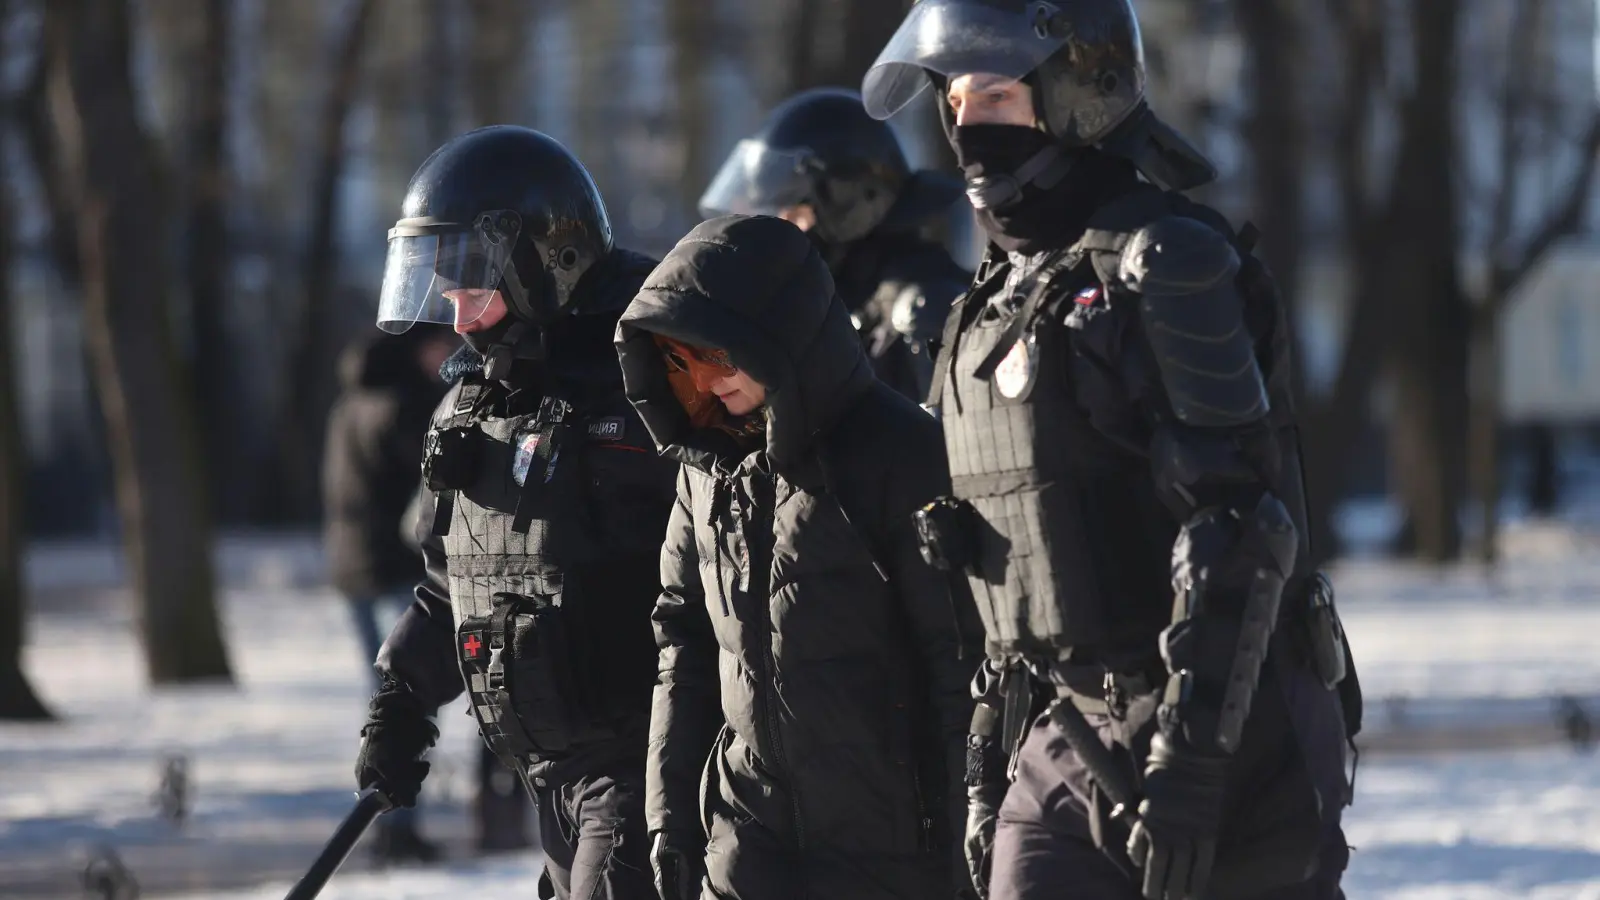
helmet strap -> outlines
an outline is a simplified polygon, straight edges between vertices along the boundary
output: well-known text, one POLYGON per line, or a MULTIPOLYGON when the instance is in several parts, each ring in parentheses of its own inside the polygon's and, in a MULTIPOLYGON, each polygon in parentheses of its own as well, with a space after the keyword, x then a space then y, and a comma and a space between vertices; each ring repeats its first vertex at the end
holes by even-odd
POLYGON ((975 209, 1001 210, 1022 200, 1025 187, 1032 185, 1047 191, 1059 184, 1071 169, 1073 160, 1058 143, 1051 143, 1034 154, 1013 172, 985 176, 969 181, 966 192, 975 209))

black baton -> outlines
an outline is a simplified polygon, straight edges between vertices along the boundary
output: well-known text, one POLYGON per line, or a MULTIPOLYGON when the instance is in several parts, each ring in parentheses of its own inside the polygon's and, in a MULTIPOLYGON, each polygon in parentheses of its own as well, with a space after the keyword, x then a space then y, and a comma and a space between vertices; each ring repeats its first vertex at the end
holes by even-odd
POLYGON ((1138 796, 1130 780, 1101 740, 1097 730, 1087 721, 1082 712, 1067 699, 1058 699, 1050 706, 1049 715, 1062 731, 1067 743, 1082 762, 1095 782, 1112 802, 1111 818, 1126 822, 1130 827, 1137 822, 1138 796))
POLYGON ((344 861, 366 830, 379 815, 391 808, 392 802, 375 788, 368 788, 359 793, 356 804, 335 832, 306 873, 287 894, 285 900, 313 900, 344 861))

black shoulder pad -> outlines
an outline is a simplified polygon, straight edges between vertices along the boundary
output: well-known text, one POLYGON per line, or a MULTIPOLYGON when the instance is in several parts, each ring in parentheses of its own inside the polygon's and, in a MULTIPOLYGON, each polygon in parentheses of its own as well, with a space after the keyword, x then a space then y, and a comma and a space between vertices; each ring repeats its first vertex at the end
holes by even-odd
POLYGON ((1235 281, 1240 267, 1240 259, 1224 235, 1195 219, 1166 216, 1134 232, 1122 251, 1117 286, 1138 296, 1141 318, 1174 413, 1181 422, 1198 427, 1231 427, 1257 422, 1270 411, 1266 388, 1235 281))
POLYGON ((1168 215, 1135 231, 1123 249, 1120 262, 1119 280, 1126 289, 1147 296, 1196 293, 1233 279, 1239 271, 1240 259, 1225 235, 1195 219, 1168 215))

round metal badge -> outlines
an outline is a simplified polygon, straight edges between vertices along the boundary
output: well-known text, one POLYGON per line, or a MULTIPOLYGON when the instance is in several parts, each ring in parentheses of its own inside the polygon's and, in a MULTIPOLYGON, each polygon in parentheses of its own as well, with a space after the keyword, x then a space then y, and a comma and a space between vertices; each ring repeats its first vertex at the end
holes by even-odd
POLYGON ((1008 400, 1016 400, 1022 398, 1032 386, 1037 370, 1037 341, 1032 333, 1018 339, 994 371, 993 383, 1000 396, 1008 400))

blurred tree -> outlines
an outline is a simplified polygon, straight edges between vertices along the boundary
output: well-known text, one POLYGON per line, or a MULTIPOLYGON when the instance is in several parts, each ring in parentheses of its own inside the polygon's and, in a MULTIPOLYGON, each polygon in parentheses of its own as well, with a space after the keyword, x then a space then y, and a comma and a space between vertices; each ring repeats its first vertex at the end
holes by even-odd
POLYGON ((1385 284, 1391 309, 1385 369, 1395 401, 1387 427, 1392 488, 1405 511, 1408 528, 1400 549, 1427 561, 1442 562, 1458 558, 1463 543, 1458 512, 1465 478, 1467 342, 1468 308, 1457 262, 1462 244, 1461 210, 1457 189, 1458 66, 1463 0, 1412 0, 1408 25, 1412 62, 1412 90, 1399 102, 1400 140, 1386 211, 1385 284))
POLYGON ((79 283, 78 237, 76 217, 69 195, 68 181, 61 159, 55 151, 55 140, 48 92, 49 70, 47 53, 40 51, 32 59, 26 84, 17 105, 23 149, 33 167, 45 202, 49 225, 47 244, 49 252, 63 282, 70 287, 79 283))
MULTIPOLYGON (((1577 146, 1577 161, 1569 184, 1526 237, 1518 235, 1517 214, 1531 205, 1528 195, 1532 184, 1522 175, 1529 161, 1542 150, 1548 160, 1550 147, 1535 147, 1533 137, 1560 99, 1551 96, 1557 58, 1545 37, 1553 32, 1546 0, 1521 0, 1510 8, 1511 23, 1504 33, 1506 45, 1495 106, 1499 130, 1497 170, 1490 193, 1490 232, 1486 251, 1488 274, 1470 312, 1471 346, 1469 474, 1478 527, 1473 554, 1487 564, 1496 561, 1501 490, 1500 472, 1502 434, 1500 321, 1517 287, 1560 239, 1582 229, 1587 217, 1600 150, 1600 103, 1589 102, 1583 134, 1555 134, 1559 142, 1577 146)), ((1553 454, 1534 453, 1534 464, 1553 458, 1553 454)), ((1548 471, 1534 481, 1554 486, 1548 471)))
POLYGON ((466 108, 470 117, 469 128, 492 124, 530 124, 523 121, 526 74, 523 68, 531 42, 530 31, 541 11, 541 0, 468 0, 468 38, 464 45, 471 50, 463 54, 465 66, 466 108))
POLYGON ((318 123, 308 221, 299 290, 293 298, 288 318, 286 365, 287 389, 281 399, 277 417, 281 451, 277 460, 281 477, 276 480, 276 490, 282 496, 284 519, 299 522, 315 520, 318 514, 318 468, 324 415, 329 405, 338 335, 328 334, 328 293, 340 291, 335 228, 338 218, 339 187, 347 156, 346 123, 360 86, 362 64, 376 3, 372 0, 354 0, 329 58, 331 69, 328 89, 318 123))
POLYGON ((1338 551, 1331 515, 1344 494, 1350 459, 1363 434, 1379 373, 1388 374, 1396 388, 1397 402, 1391 417, 1391 472, 1420 554, 1437 560, 1455 555, 1459 545, 1446 449, 1438 446, 1447 429, 1435 399, 1445 380, 1448 322, 1435 334, 1427 324, 1460 300, 1455 280, 1456 206, 1449 160, 1453 151, 1453 61, 1459 0, 1414 0, 1414 25, 1409 28, 1415 71, 1408 90, 1391 82, 1387 65, 1392 53, 1382 0, 1325 0, 1341 58, 1341 94, 1333 116, 1332 150, 1346 267, 1351 273, 1345 336, 1332 392, 1307 412, 1304 428, 1314 547, 1324 560, 1338 551), (1373 152, 1375 124, 1382 119, 1391 98, 1399 121, 1398 147, 1388 158, 1373 152))
POLYGON ((712 111, 706 81, 707 68, 713 57, 715 32, 708 14, 714 9, 703 0, 669 0, 668 21, 673 56, 672 71, 676 100, 676 127, 682 147, 682 162, 676 194, 685 210, 691 214, 691 221, 698 221, 696 204, 713 175, 709 144, 711 139, 712 111))
MULTIPOLYGON (((1307 21, 1301 0, 1232 0, 1236 19, 1249 60, 1253 101, 1242 131, 1251 156, 1250 218, 1261 231, 1259 255, 1267 262, 1291 305, 1295 303, 1304 251, 1307 159, 1303 70, 1307 21)), ((1305 380, 1296 373, 1297 386, 1305 380)))
MULTIPOLYGON (((21 664, 27 602, 22 563, 26 539, 23 516, 25 501, 25 448, 22 440, 19 405, 20 387, 12 321, 13 306, 9 278, 13 253, 12 238, 13 206, 9 184, 0 184, 0 720, 44 720, 53 718, 28 681, 21 664)), ((9 130, 18 119, 18 99, 7 95, 0 127, 9 130)), ((0 0, 0 23, 9 22, 10 2, 0 0)))
POLYGON ((117 501, 134 594, 140 606, 147 667, 155 684, 232 677, 215 605, 211 533, 192 402, 173 344, 165 295, 173 281, 168 251, 170 218, 161 163, 138 115, 130 63, 130 18, 126 0, 53 0, 45 5, 45 42, 51 62, 51 106, 62 156, 78 212, 85 331, 111 447, 117 501))
POLYGON ((788 30, 788 94, 819 86, 836 86, 859 90, 864 75, 900 24, 911 4, 905 0, 792 0, 791 26, 788 30))
POLYGON ((186 60, 187 79, 185 177, 184 241, 196 399, 199 406, 205 464, 215 513, 225 520, 238 520, 245 513, 252 486, 235 440, 240 427, 236 385, 239 375, 231 366, 230 338, 227 322, 232 244, 226 212, 232 181, 225 145, 229 126, 230 10, 233 0, 193 0, 192 16, 199 36, 186 60))

